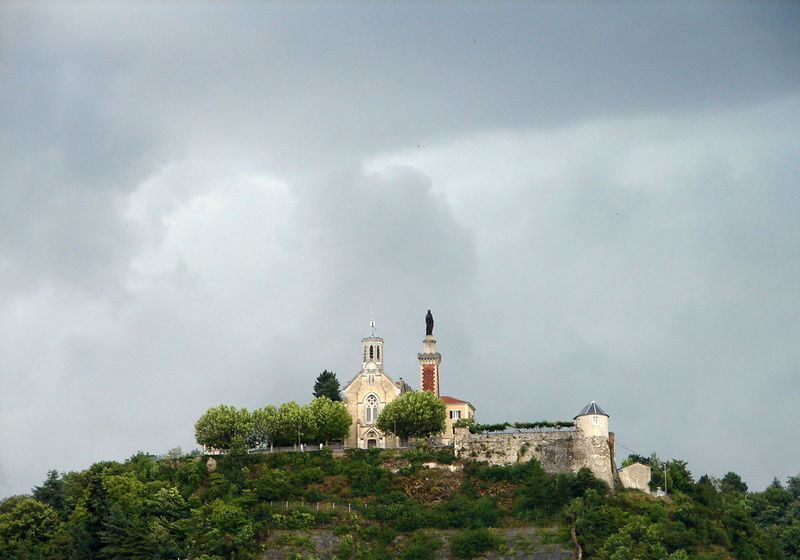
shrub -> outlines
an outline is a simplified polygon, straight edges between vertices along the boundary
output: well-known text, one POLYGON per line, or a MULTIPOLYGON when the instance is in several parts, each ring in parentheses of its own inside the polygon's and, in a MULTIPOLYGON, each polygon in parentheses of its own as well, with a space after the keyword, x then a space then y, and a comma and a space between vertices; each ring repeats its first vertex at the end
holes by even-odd
POLYGON ((420 531, 412 536, 406 548, 400 556, 402 560, 434 560, 436 551, 442 544, 442 540, 423 531, 420 531))
POLYGON ((396 536, 396 531, 385 525, 374 525, 365 529, 362 534, 366 539, 377 542, 384 547, 393 542, 396 536))
POLYGON ((430 515, 430 524, 440 528, 459 528, 468 527, 473 528, 493 525, 497 519, 497 513, 493 499, 486 497, 481 497, 477 499, 472 499, 465 496, 456 496, 447 502, 434 507, 430 515))
POLYGON ((250 486, 255 492, 257 499, 268 501, 285 499, 289 497, 291 493, 288 483, 288 477, 286 472, 281 469, 265 469, 262 473, 260 477, 250 482, 250 486))
POLYGON ((298 510, 293 510, 286 515, 277 513, 273 514, 271 519, 273 527, 277 528, 294 529, 306 529, 312 527, 314 524, 314 516, 310 513, 298 510))
POLYGON ((456 458, 454 452, 452 448, 446 448, 442 449, 438 449, 435 453, 434 457, 436 462, 443 464, 452 464, 456 458))
POLYGON ((314 552, 316 548, 314 543, 310 536, 305 534, 291 533, 284 533, 277 536, 275 545, 288 547, 291 552, 298 552, 307 551, 314 552))
POLYGON ((215 472, 209 475, 206 489, 202 496, 204 501, 210 502, 216 499, 224 499, 230 496, 233 490, 233 486, 225 476, 215 472))
POLYGON ((294 472, 290 479, 290 483, 300 488, 304 488, 312 483, 321 483, 324 477, 323 473, 320 469, 313 467, 309 467, 300 469, 294 472))
POLYGON ((185 498, 189 496, 197 490, 202 483, 207 473, 206 463, 203 461, 189 461, 178 467, 175 476, 176 481, 179 485, 181 493, 185 498))
POLYGON ((410 501, 409 503, 400 508, 398 515, 394 518, 393 523, 398 530, 405 532, 410 532, 427 525, 427 512, 425 508, 419 504, 410 501))
POLYGON ((473 558, 491 550, 500 551, 504 544, 502 539, 486 528, 480 528, 478 529, 464 529, 458 532, 453 538, 451 542, 451 552, 457 558, 473 558))
POLYGON ((378 495, 389 491, 390 476, 388 471, 378 466, 365 463, 356 463, 348 466, 346 470, 350 483, 350 487, 355 495, 378 495))

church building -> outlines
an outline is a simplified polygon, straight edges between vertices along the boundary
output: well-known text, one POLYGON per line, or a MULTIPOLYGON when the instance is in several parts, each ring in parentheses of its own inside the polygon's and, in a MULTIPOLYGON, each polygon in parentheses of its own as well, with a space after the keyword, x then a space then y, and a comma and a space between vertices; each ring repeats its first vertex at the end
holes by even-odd
MULTIPOLYGON (((342 389, 343 401, 353 421, 348 438, 343 444, 347 447, 370 448, 397 447, 401 445, 400 439, 377 429, 376 424, 379 413, 386 404, 404 393, 413 390, 401 377, 396 382, 383 371, 383 339, 375 336, 375 322, 370 320, 371 335, 361 340, 361 371, 342 389)), ((439 368, 442 356, 435 349, 436 341, 433 337, 433 318, 429 309, 426 319, 426 335, 423 341, 423 352, 418 354, 420 365, 420 389, 431 391, 446 403, 446 430, 441 436, 442 443, 451 443, 453 434, 453 423, 460 418, 474 418, 475 408, 468 402, 446 396, 440 396, 439 368)))

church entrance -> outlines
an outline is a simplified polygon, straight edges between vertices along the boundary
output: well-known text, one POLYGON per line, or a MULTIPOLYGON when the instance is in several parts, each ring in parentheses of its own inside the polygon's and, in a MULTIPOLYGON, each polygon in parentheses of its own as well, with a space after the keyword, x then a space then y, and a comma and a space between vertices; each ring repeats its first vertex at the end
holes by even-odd
POLYGON ((372 449, 378 447, 379 435, 375 430, 369 429, 365 435, 366 447, 368 449, 372 449))

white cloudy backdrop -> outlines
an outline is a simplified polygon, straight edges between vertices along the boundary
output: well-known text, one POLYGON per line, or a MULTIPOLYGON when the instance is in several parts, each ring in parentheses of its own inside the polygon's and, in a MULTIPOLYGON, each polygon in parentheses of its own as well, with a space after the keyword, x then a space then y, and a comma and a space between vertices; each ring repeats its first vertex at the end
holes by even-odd
POLYGON ((316 374, 332 368, 344 384, 357 372, 371 305, 386 346, 386 371, 415 385, 426 309, 434 310, 444 393, 472 401, 482 422, 570 418, 592 398, 608 411, 621 448, 687 460, 695 476, 737 471, 755 488, 800 472, 800 287, 800 6, 795 3, 342 3, 2 3, 0 9, 0 496, 29 491, 51 468, 66 471, 144 451, 193 448, 193 423, 204 410, 221 402, 250 407, 292 399, 307 403, 316 374))

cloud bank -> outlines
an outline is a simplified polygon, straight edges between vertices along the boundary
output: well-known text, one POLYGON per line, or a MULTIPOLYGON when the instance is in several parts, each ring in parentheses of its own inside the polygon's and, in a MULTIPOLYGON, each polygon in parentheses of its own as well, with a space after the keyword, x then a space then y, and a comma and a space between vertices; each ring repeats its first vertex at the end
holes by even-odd
POLYGON ((800 11, 795 5, 536 5, 274 4, 27 4, 6 3, 0 10, 0 142, 5 153, 0 190, 0 496, 28 491, 49 469, 68 470, 145 451, 194 447, 192 423, 206 409, 222 402, 250 407, 310 398, 314 377, 324 369, 335 370, 343 383, 355 374, 371 306, 386 344, 386 372, 416 384, 424 312, 434 310, 444 392, 474 402, 481 421, 568 419, 593 398, 611 413, 611 426, 624 449, 686 459, 695 475, 737 471, 756 489, 796 471, 800 456, 786 445, 796 429, 800 256, 798 166, 800 11))

